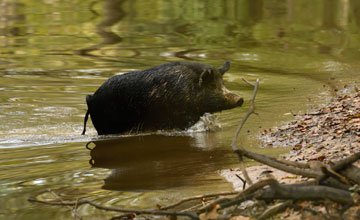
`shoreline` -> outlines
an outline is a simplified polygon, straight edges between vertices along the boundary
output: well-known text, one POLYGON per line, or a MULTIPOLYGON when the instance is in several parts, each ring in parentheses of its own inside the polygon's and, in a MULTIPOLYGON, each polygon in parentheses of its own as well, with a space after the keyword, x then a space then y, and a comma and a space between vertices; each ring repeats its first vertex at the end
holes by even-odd
POLYGON ((294 120, 279 128, 272 128, 271 131, 264 130, 261 134, 260 140, 264 147, 290 147, 293 149, 288 153, 280 157, 283 159, 294 161, 306 161, 316 160, 327 163, 331 161, 337 161, 360 151, 360 93, 358 88, 354 87, 353 92, 343 93, 337 96, 333 101, 311 113, 304 114, 296 116, 294 120))
MULTIPOLYGON (((349 87, 338 92, 336 97, 325 106, 316 108, 316 110, 310 113, 297 115, 293 120, 280 127, 275 127, 264 130, 259 134, 259 139, 261 144, 264 148, 289 147, 291 148, 290 152, 279 156, 279 158, 299 162, 320 161, 327 164, 344 158, 360 151, 360 90, 356 87, 349 87)), ((261 179, 263 174, 271 170, 271 175, 282 183, 295 183, 305 180, 299 176, 291 174, 263 165, 259 165, 246 168, 252 179, 261 179)), ((243 176, 239 168, 222 170, 219 173, 229 182, 231 182, 236 190, 242 190, 243 184, 236 175, 243 176)))

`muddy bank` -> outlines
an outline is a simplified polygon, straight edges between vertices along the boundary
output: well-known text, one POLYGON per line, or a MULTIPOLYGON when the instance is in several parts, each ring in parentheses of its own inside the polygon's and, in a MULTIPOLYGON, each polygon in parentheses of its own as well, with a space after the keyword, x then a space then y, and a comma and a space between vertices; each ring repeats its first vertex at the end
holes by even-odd
MULTIPOLYGON (((295 120, 292 121, 283 126, 276 128, 272 128, 262 131, 259 138, 263 147, 290 147, 291 151, 285 155, 281 155, 280 158, 293 161, 321 161, 326 163, 339 160, 360 151, 360 90, 356 87, 352 87, 341 91, 336 98, 328 104, 324 106, 305 114, 295 116, 295 120)), ((271 168, 264 165, 247 168, 250 176, 256 181, 262 178, 264 173, 269 173, 282 183, 293 183, 303 181, 301 177, 271 168)), ((236 190, 242 190, 243 184, 237 176, 242 176, 241 171, 237 168, 228 170, 222 170, 221 175, 225 177, 229 182, 232 182, 236 190)))

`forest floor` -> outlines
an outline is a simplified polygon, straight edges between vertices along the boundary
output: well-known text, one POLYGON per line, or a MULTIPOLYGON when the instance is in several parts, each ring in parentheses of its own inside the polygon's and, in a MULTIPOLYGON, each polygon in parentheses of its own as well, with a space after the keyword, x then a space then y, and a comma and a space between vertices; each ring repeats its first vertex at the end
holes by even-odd
POLYGON ((360 151, 360 92, 356 89, 355 94, 343 94, 336 97, 334 101, 312 113, 296 116, 295 120, 282 127, 263 131, 261 136, 261 140, 264 147, 292 147, 292 150, 282 158, 294 161, 308 161, 315 160, 327 162, 340 160, 355 153, 360 151))
MULTIPOLYGON (((355 153, 360 151, 360 90, 356 87, 352 87, 343 90, 328 104, 309 113, 295 116, 294 120, 283 126, 262 131, 259 138, 263 147, 287 147, 291 148, 290 152, 278 158, 294 161, 310 163, 318 161, 328 164, 338 161, 355 153)), ((308 179, 272 168, 265 165, 261 165, 247 168, 250 177, 254 179, 261 180, 264 173, 269 173, 281 183, 298 183, 308 179)), ((243 186, 243 182, 237 177, 242 175, 240 169, 236 169, 224 170, 220 172, 228 181, 232 182, 236 190, 241 190, 243 186)), ((302 213, 283 213, 288 215, 289 219, 307 219, 302 213)), ((360 162, 353 164, 360 167, 360 162)), ((360 212, 360 208, 355 211, 360 212)))

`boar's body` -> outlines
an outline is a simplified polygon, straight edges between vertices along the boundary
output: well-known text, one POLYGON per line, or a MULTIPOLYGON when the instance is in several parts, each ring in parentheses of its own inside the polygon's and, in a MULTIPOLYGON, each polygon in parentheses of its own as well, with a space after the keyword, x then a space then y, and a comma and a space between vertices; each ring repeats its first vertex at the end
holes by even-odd
POLYGON ((109 79, 92 95, 88 95, 86 98, 88 109, 84 122, 84 129, 83 134, 85 134, 86 122, 89 114, 96 129, 99 135, 106 134, 114 134, 129 131, 138 131, 168 129, 185 129, 196 123, 205 112, 212 113, 242 105, 243 99, 227 90, 223 84, 222 75, 230 68, 230 63, 226 62, 223 67, 217 68, 204 64, 184 62, 173 62, 153 67, 147 70, 131 72, 114 76, 109 79))

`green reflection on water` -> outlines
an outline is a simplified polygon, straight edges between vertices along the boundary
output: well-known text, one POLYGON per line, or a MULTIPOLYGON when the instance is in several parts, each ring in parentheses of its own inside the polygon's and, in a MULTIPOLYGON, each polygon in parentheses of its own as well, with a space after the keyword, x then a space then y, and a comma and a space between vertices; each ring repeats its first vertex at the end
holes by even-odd
MULTIPOLYGON (((240 80, 244 76, 250 80, 260 78, 261 84, 257 100, 257 111, 260 116, 251 116, 238 141, 244 146, 252 147, 254 151, 276 156, 287 149, 259 149, 256 136, 261 130, 292 119, 292 114, 310 109, 314 105, 325 102, 344 84, 359 84, 359 73, 360 37, 359 33, 360 17, 360 3, 356 0, 337 1, 333 0, 302 1, 286 0, 230 0, 226 1, 158 0, 59 1, 3 0, 0 5, 0 196, 0 216, 8 219, 71 218, 68 209, 31 204, 26 201, 29 196, 48 188, 57 189, 65 195, 77 197, 89 195, 103 204, 150 208, 158 203, 163 204, 190 195, 230 189, 230 184, 225 183, 213 170, 236 166, 236 158, 228 151, 232 136, 241 117, 247 110, 248 102, 243 107, 223 112, 217 116, 222 129, 213 133, 173 138, 155 138, 150 144, 165 139, 165 145, 175 147, 185 139, 190 139, 190 147, 178 154, 187 159, 185 165, 175 159, 170 163, 164 158, 160 159, 160 170, 170 167, 188 177, 183 179, 200 183, 159 189, 143 193, 108 191, 100 188, 117 172, 108 167, 98 168, 90 166, 91 153, 85 147, 85 142, 97 137, 92 125, 88 125, 88 136, 81 137, 83 115, 86 111, 85 96, 91 93, 109 77, 116 74, 145 68, 168 61, 185 60, 207 63, 218 66, 228 59, 232 61, 232 67, 224 77, 226 87, 248 99, 253 91, 240 80), (199 175, 192 175, 187 169, 199 169, 199 175), (108 198, 116 195, 124 200, 114 201, 108 198), (198 147, 205 148, 206 152, 198 154, 198 147), (206 156, 213 153, 212 160, 206 160, 206 156)), ((82 216, 102 218, 105 214, 84 206, 80 211, 82 216)), ((154 172, 166 182, 166 175, 154 172)), ((138 143, 134 141, 124 147, 138 143)))

